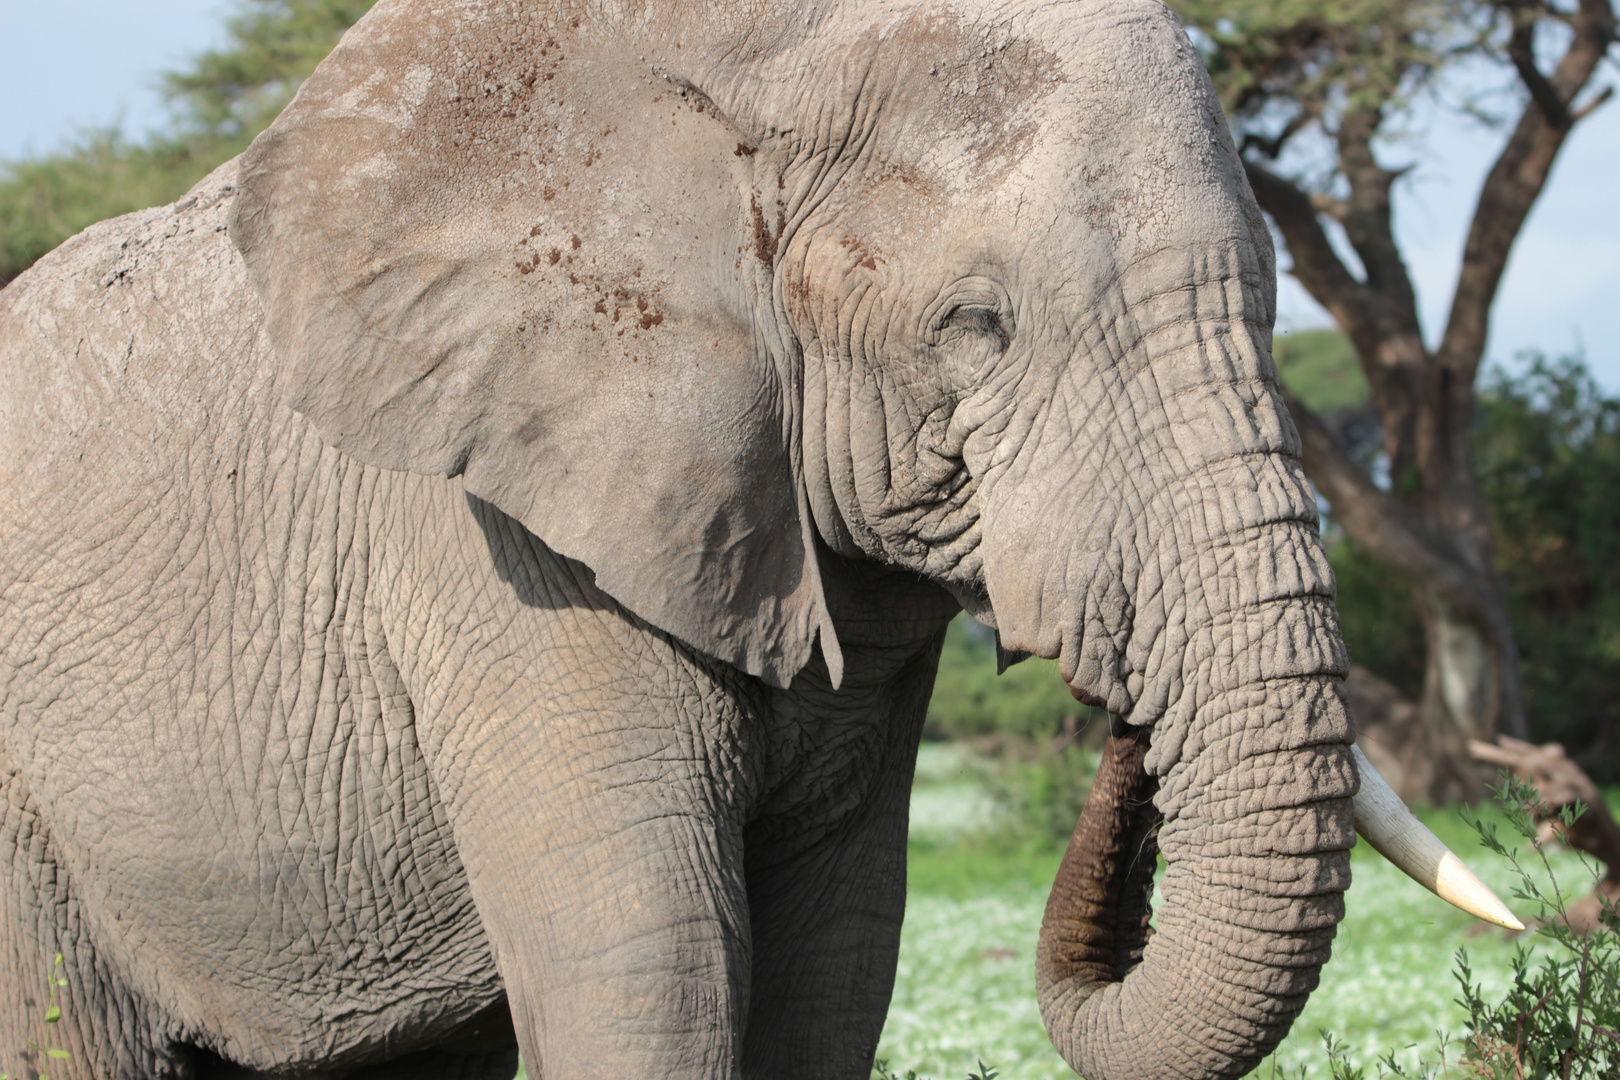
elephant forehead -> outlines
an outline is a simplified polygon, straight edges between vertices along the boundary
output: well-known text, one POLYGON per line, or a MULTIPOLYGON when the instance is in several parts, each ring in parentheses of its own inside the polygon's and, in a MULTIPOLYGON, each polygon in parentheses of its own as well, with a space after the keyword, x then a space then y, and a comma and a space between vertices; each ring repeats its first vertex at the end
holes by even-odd
MULTIPOLYGON (((992 188, 989 201, 997 213, 1017 221, 1021 229, 1051 236, 1095 235, 1119 267, 1167 248, 1254 242, 1259 216, 1249 211, 1251 199, 1220 106, 1198 54, 1172 13, 1159 3, 1064 3, 1040 6, 1018 23, 1020 33, 1044 43, 1052 62, 1048 91, 1025 111, 1040 117, 1036 135, 1018 148, 1017 159, 992 188)), ((1095 267, 1097 252, 1075 253, 1085 264, 1095 267)))
POLYGON ((1259 273, 1269 264, 1269 243, 1202 62, 1171 12, 1158 3, 1109 4, 1076 2, 946 16, 913 12, 909 21, 870 34, 901 62, 863 66, 863 80, 849 98, 872 97, 872 137, 847 177, 844 213, 866 257, 900 256, 908 238, 925 247, 995 232, 1042 250, 1041 280, 1102 283, 1145 258, 1171 250, 1224 248, 1237 254, 1236 272, 1259 273))

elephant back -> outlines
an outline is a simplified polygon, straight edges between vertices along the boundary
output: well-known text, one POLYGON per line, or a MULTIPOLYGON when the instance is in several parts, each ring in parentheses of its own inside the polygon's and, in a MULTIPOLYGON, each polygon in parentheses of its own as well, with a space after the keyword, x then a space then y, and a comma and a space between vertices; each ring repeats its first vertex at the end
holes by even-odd
MULTIPOLYGON (((235 159, 217 168, 177 202, 97 223, 64 243, 0 291, 0 490, 34 507, 23 519, 41 518, 39 500, 60 492, 81 507, 89 490, 150 492, 152 480, 172 476, 176 454, 190 457, 220 424, 221 414, 253 397, 257 362, 263 358, 261 315, 223 228, 234 193, 235 159)), ((20 516, 6 515, 7 529, 15 526, 20 516)))

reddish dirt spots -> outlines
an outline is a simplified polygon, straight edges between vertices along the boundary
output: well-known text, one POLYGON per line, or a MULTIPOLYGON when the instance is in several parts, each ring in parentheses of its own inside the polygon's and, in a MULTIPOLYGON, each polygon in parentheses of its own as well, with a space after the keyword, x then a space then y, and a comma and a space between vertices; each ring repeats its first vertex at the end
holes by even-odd
POLYGON ((876 270, 880 260, 876 254, 869 249, 865 242, 847 234, 840 242, 841 246, 851 253, 855 260, 855 265, 870 270, 876 270))
POLYGON ((542 199, 546 201, 550 201, 554 199, 556 194, 555 190, 550 187, 543 188, 542 199))
POLYGON ((537 224, 531 228, 529 235, 530 238, 540 235, 543 230, 541 226, 537 224))
POLYGON ((519 273, 525 275, 532 273, 538 267, 540 260, 538 253, 531 255, 527 261, 520 260, 514 264, 519 273))
POLYGON ((910 163, 892 162, 883 166, 869 182, 870 186, 874 191, 886 185, 898 184, 925 198, 932 200, 936 197, 936 191, 928 179, 910 163))
POLYGON ((654 326, 660 325, 664 321, 664 317, 661 312, 654 311, 643 314, 639 321, 640 329, 647 330, 654 326))
POLYGON ((570 242, 573 249, 578 250, 582 245, 581 238, 577 235, 571 235, 570 242))
POLYGON ((734 151, 734 156, 741 157, 752 157, 756 152, 755 148, 747 146, 746 144, 739 142, 734 151))
POLYGON ((606 315, 608 313, 605 299, 598 299, 595 304, 594 307, 595 312, 606 315))
POLYGON ((773 265, 777 247, 777 238, 772 235, 765 221, 757 195, 751 195, 750 204, 755 255, 761 263, 768 267, 773 265))
POLYGON ((562 256, 560 250, 556 248, 551 248, 548 257, 550 265, 555 265, 560 261, 562 256))

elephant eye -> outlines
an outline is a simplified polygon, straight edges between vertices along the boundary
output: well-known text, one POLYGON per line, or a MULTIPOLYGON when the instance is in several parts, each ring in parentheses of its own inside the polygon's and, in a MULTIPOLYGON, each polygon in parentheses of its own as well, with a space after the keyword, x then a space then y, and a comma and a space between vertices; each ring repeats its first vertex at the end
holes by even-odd
POLYGON ((1005 352, 1010 340, 1010 333, 1004 322, 1001 312, 995 308, 976 304, 962 304, 950 308, 940 320, 935 333, 942 336, 945 331, 955 329, 980 336, 993 341, 997 352, 1005 352))

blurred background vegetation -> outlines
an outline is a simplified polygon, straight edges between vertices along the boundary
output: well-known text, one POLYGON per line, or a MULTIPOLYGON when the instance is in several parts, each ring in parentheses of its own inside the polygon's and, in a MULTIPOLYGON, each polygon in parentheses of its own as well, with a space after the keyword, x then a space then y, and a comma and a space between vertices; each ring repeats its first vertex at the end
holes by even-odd
MULTIPOLYGON (((1488 370, 1480 387, 1473 438, 1476 463, 1495 533, 1497 565, 1509 584, 1533 740, 1563 742, 1600 784, 1620 781, 1620 750, 1612 714, 1620 695, 1620 399, 1603 394, 1579 356, 1554 359, 1526 354, 1511 371, 1499 365, 1488 370)), ((1422 694, 1424 636, 1409 581, 1373 560, 1333 524, 1330 507, 1323 532, 1339 585, 1338 604, 1351 660, 1388 680, 1414 700, 1422 694)), ((1285 387, 1320 415, 1377 476, 1381 446, 1366 384, 1347 341, 1334 329, 1283 336, 1274 351, 1285 387)))
POLYGON ((22 160, 0 162, 0 286, 64 240, 100 220, 174 200, 214 168, 243 150, 290 99, 301 81, 335 45, 344 30, 368 10, 374 0, 241 0, 226 23, 227 39, 223 47, 196 55, 184 69, 163 74, 161 86, 171 113, 168 128, 145 140, 129 140, 115 127, 83 131, 54 152, 22 160))

